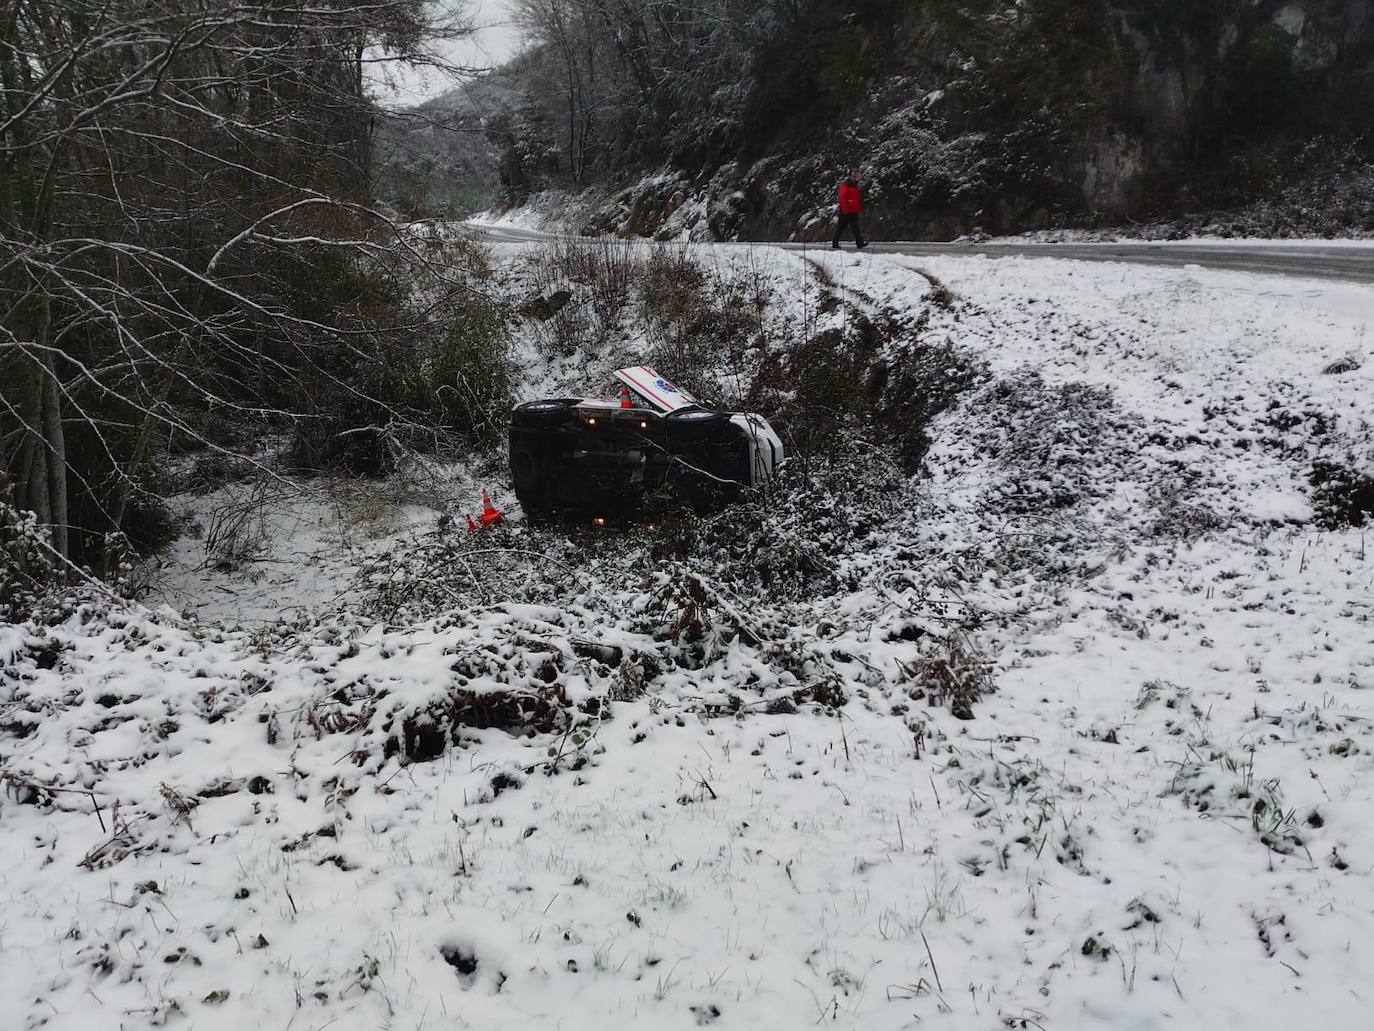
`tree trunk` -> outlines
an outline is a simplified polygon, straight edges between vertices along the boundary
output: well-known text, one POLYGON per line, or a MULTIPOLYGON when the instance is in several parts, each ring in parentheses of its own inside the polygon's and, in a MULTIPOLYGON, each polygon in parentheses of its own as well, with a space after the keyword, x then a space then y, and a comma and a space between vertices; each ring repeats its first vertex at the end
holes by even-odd
POLYGON ((69 524, 66 451, 62 420, 61 390, 51 352, 46 350, 51 322, 49 298, 42 296, 35 305, 37 309, 32 325, 32 349, 24 349, 30 365, 24 408, 25 434, 16 497, 20 507, 34 512, 40 523, 50 528, 53 547, 64 557, 69 553, 69 524))

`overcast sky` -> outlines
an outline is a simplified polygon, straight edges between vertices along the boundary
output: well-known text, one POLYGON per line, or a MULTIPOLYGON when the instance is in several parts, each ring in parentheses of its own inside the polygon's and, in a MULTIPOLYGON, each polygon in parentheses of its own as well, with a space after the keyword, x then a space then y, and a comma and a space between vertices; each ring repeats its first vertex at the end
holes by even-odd
MULTIPOLYGON (((505 0, 468 0, 468 7, 478 28, 472 39, 448 45, 442 55, 458 65, 473 69, 494 67, 513 57, 519 42, 519 34, 512 22, 510 10, 505 0)), ((431 70, 422 72, 391 65, 377 65, 373 74, 373 91, 384 107, 409 107, 442 94, 457 84, 451 77, 431 70)))

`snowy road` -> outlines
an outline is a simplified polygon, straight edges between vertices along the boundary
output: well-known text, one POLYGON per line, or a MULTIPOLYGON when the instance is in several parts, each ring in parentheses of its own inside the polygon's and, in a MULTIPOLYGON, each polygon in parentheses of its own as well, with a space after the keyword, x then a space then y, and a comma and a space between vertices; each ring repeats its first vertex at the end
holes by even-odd
MULTIPOLYGON (((1153 265, 1171 267, 1199 266, 1207 269, 1332 280, 1374 283, 1374 242, 1278 241, 1251 242, 1107 243, 941 243, 909 242, 873 242, 870 253, 928 256, 968 257, 984 255, 993 258, 1019 257, 1153 265)), ((555 238, 555 234, 507 224, 466 223, 492 242, 528 242, 555 238)), ((799 250, 825 249, 822 243, 781 243, 774 246, 799 250)))
POLYGON ((1330 245, 1289 245, 1282 243, 1136 243, 952 244, 911 242, 877 243, 871 245, 872 252, 924 256, 955 256, 1026 257, 1127 263, 1180 267, 1192 265, 1216 270, 1374 283, 1374 247, 1330 245))

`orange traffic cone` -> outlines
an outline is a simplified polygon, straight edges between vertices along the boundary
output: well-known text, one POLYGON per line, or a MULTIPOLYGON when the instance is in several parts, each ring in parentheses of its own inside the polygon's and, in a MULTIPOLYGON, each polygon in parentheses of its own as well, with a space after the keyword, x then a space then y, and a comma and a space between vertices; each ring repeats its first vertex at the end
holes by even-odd
POLYGON ((630 409, 634 407, 630 389, 623 384, 620 389, 620 408, 625 409, 630 409))
POLYGON ((482 488, 481 492, 483 507, 483 511, 480 517, 480 521, 483 526, 489 526, 502 522, 504 517, 501 512, 495 509, 491 502, 487 488, 482 488))
POLYGON ((475 532, 479 530, 479 525, 472 519, 471 515, 465 513, 467 521, 467 526, 468 532, 475 532))

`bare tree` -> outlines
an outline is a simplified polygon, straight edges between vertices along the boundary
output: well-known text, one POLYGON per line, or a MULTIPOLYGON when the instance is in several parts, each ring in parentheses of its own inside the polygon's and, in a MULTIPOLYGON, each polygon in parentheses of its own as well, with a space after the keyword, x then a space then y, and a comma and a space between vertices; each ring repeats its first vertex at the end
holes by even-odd
POLYGON ((593 25, 590 4, 577 0, 518 0, 516 7, 517 18, 531 41, 546 53, 550 68, 540 79, 540 86, 553 98, 560 98, 566 123, 566 172, 574 183, 583 182, 588 156, 594 144, 600 98, 597 93, 598 50, 602 42, 593 25))
POLYGON ((778 19, 771 5, 727 0, 517 0, 517 17, 531 46, 522 65, 534 116, 563 138, 567 177, 575 184, 587 180, 592 165, 669 158, 676 151, 713 146, 723 151, 743 107, 753 49, 778 19))
POLYGON ((175 431, 220 447, 205 430, 207 417, 296 411, 312 377, 329 376, 339 357, 375 352, 381 332, 408 328, 370 306, 365 287, 324 302, 316 273, 394 272, 398 259, 429 267, 399 229, 369 206, 373 106, 366 89, 369 68, 391 61, 437 64, 429 45, 468 31, 459 8, 426 0, 89 0, 0 0, 0 460, 10 473, 18 505, 36 512, 59 554, 88 553, 71 531, 121 530, 157 442, 175 431))

